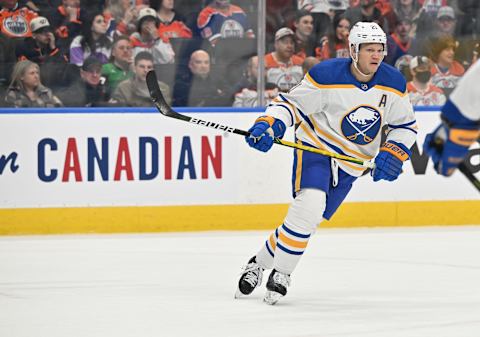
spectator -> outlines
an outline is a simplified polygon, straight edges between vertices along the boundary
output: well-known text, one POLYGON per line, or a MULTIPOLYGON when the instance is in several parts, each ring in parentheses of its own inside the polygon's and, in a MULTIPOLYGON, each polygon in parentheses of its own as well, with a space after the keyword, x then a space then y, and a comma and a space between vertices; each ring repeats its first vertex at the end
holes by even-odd
POLYGON ((103 15, 101 12, 93 12, 87 16, 83 25, 82 26, 82 34, 74 38, 70 46, 70 62, 78 66, 82 66, 85 59, 92 55, 96 58, 103 64, 108 63, 111 53, 112 40, 106 35, 107 29, 107 24, 103 15))
POLYGON ((12 80, 10 85, 7 90, 5 100, 8 106, 19 108, 20 107, 58 107, 62 106, 62 102, 55 96, 53 94, 51 90, 43 85, 40 80, 40 67, 35 63, 28 60, 24 60, 18 62, 15 66, 12 75, 12 80))
POLYGON ((443 35, 447 35, 455 38, 456 26, 456 16, 454 11, 452 7, 448 6, 443 6, 439 8, 436 18, 436 25, 438 34, 443 35))
POLYGON ((400 71, 405 78, 407 82, 412 80, 412 76, 410 70, 410 63, 413 57, 413 56, 409 54, 406 54, 398 58, 394 65, 395 68, 400 71))
POLYGON ((322 60, 333 58, 350 58, 349 49, 349 44, 348 39, 350 28, 350 22, 345 16, 339 16, 334 19, 334 28, 333 33, 322 37, 320 46, 317 50, 317 53, 322 60))
POLYGON ((150 3, 151 7, 157 11, 157 15, 160 21, 158 32, 159 36, 163 39, 176 38, 192 38, 192 32, 185 22, 185 18, 181 15, 174 11, 174 0, 152 0, 150 3))
MULTIPOLYGON (((233 107, 255 107, 259 105, 258 100, 257 86, 258 70, 258 56, 252 56, 249 60, 247 66, 246 75, 239 86, 236 92, 234 99, 233 107)), ((268 105, 278 94, 278 88, 275 84, 271 83, 265 83, 265 101, 268 105)))
POLYGON ((0 33, 6 37, 15 39, 20 38, 31 37, 30 21, 39 15, 37 13, 19 4, 17 0, 0 0, 0 33))
POLYGON ((153 56, 155 64, 163 64, 174 63, 175 58, 175 54, 170 43, 165 39, 160 38, 158 33, 159 21, 156 11, 151 8, 142 8, 139 13, 137 25, 137 32, 133 33, 130 38, 133 48, 133 54, 136 55, 142 51, 149 51, 153 56))
POLYGON ((413 25, 418 18, 420 14, 421 5, 419 4, 418 0, 397 0, 393 2, 393 6, 394 14, 395 18, 409 18, 413 25))
POLYGON ((305 75, 313 66, 321 62, 318 59, 318 58, 311 56, 308 57, 307 56, 302 64, 302 66, 303 74, 305 75))
POLYGON ((197 27, 202 37, 209 40, 209 41, 213 46, 219 38, 254 38, 255 36, 253 31, 250 27, 247 16, 243 10, 243 9, 235 5, 230 4, 230 0, 213 0, 210 4, 201 11, 197 19, 197 27))
POLYGON ((105 78, 101 77, 102 62, 94 56, 89 56, 83 63, 80 72, 80 78, 68 87, 63 90, 58 92, 58 96, 65 105, 71 107, 85 107, 108 106, 108 102, 110 97, 105 80, 105 78))
POLYGON ((358 22, 374 22, 380 25, 388 34, 389 30, 387 18, 388 15, 383 16, 380 9, 376 7, 376 0, 360 0, 360 6, 356 7, 352 7, 348 9, 345 13, 345 17, 349 19, 351 26, 358 22))
POLYGON ((41 82, 46 86, 54 90, 69 84, 78 74, 76 67, 69 64, 67 55, 57 47, 56 40, 51 27, 48 21, 45 17, 37 17, 31 21, 31 25, 32 37, 25 39, 23 43, 17 45, 16 54, 18 60, 23 60, 27 59, 40 65, 41 82))
POLYGON ((148 6, 142 4, 138 4, 132 5, 132 1, 116 0, 109 0, 104 12, 105 16, 110 17, 111 23, 111 28, 114 27, 115 31, 113 35, 114 37, 122 35, 127 35, 129 36, 136 31, 136 23, 138 19, 139 10, 148 6))
POLYGON ((112 47, 112 51, 109 63, 102 65, 102 74, 107 80, 111 92, 113 92, 116 88, 119 83, 129 78, 133 77, 133 73, 131 68, 133 61, 133 53, 129 38, 123 35, 117 38, 114 43, 112 47))
POLYGON ((275 50, 265 56, 265 63, 267 79, 267 82, 273 83, 282 91, 286 92, 300 81, 303 77, 302 65, 303 61, 300 57, 294 55, 294 41, 295 33, 290 28, 284 27, 278 30, 275 35, 275 50))
POLYGON ((446 100, 443 90, 434 85, 430 82, 431 76, 431 70, 432 62, 425 56, 415 56, 410 63, 410 69, 413 80, 407 83, 407 90, 408 90, 411 103, 415 106, 443 106, 446 100))
POLYGON ((175 83, 174 96, 174 106, 229 106, 232 104, 230 96, 226 91, 222 80, 211 75, 210 56, 205 50, 196 50, 191 55, 188 66, 188 71, 175 83))
POLYGON ((59 47, 65 51, 69 50, 71 43, 74 38, 82 33, 82 23, 86 15, 85 9, 80 8, 80 0, 62 0, 62 5, 57 8, 57 9, 49 20, 54 30, 59 42, 59 47))
POLYGON ((333 9, 332 5, 330 1, 322 0, 298 0, 298 9, 304 10, 308 12, 312 15, 314 22, 314 37, 316 42, 322 37, 329 34, 331 29, 332 21, 331 17, 333 13, 333 9))
MULTIPOLYGON (((149 52, 144 51, 137 54, 134 61, 134 77, 121 82, 116 89, 111 99, 116 103, 118 103, 124 106, 137 107, 150 107, 152 103, 148 88, 146 82, 146 76, 148 72, 154 69, 153 58, 149 52)), ((170 88, 165 83, 158 81, 159 86, 164 97, 167 103, 171 104, 170 88)))
POLYGON ((396 21, 394 32, 387 37, 387 49, 388 53, 384 61, 391 65, 395 64, 398 58, 406 54, 411 54, 411 51, 413 40, 411 36, 412 23, 409 18, 405 17, 403 18, 399 17, 396 21))
POLYGON ((465 71, 464 67, 457 61, 455 59, 456 42, 450 37, 442 37, 433 41, 431 51, 431 59, 435 62, 432 68, 432 83, 442 89, 446 93, 447 98, 456 86, 458 81, 463 75, 465 71))
POLYGON ((302 10, 297 12, 294 24, 295 30, 295 54, 303 59, 304 59, 308 56, 313 56, 315 53, 315 37, 313 33, 313 18, 311 14, 304 10, 302 10))

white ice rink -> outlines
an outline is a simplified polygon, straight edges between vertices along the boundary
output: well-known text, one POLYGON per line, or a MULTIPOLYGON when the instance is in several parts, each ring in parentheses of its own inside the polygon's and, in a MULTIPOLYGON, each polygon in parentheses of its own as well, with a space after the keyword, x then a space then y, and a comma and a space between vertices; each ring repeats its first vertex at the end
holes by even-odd
POLYGON ((451 227, 446 228, 424 228, 345 230, 320 230, 312 238, 306 253, 292 277, 292 285, 287 296, 274 307, 262 303, 264 285, 250 297, 239 300, 233 299, 240 266, 255 253, 266 237, 267 232, 236 232, 136 235, 0 237, 0 337, 155 337, 334 337, 480 337, 480 227, 451 227))

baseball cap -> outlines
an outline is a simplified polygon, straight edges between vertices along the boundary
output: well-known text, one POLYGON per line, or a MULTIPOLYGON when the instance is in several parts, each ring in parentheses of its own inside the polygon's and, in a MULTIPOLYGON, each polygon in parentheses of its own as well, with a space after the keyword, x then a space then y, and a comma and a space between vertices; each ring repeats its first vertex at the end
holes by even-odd
POLYGON ((96 69, 101 69, 102 65, 101 61, 97 58, 94 56, 89 56, 84 62, 82 66, 82 70, 90 72, 96 69))
POLYGON ((455 13, 452 7, 448 6, 443 6, 439 8, 437 15, 437 19, 439 19, 443 17, 452 18, 450 19, 455 19, 455 13))
POLYGON ((31 20, 30 25, 30 27, 32 32, 36 32, 42 29, 47 27, 50 28, 50 26, 49 21, 44 17, 40 16, 31 20))
POLYGON ((146 8, 142 8, 139 12, 137 22, 140 22, 143 18, 147 17, 151 17, 155 19, 159 18, 158 17, 156 12, 153 8, 147 7, 146 8))
POLYGON ((424 66, 428 66, 430 65, 430 61, 428 57, 424 56, 416 56, 412 58, 410 62, 410 69, 412 69, 412 70, 418 67, 424 66))
POLYGON ((293 36, 296 34, 290 28, 284 27, 277 30, 277 32, 275 34, 275 41, 277 41, 283 38, 284 37, 289 36, 293 36))

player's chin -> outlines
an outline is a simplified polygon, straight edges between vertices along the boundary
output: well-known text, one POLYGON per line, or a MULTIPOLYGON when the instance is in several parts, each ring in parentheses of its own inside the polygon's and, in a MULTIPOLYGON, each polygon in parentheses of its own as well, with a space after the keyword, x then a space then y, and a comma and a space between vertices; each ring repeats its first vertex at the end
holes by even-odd
POLYGON ((372 62, 369 64, 370 72, 376 72, 378 69, 381 63, 382 62, 372 62))

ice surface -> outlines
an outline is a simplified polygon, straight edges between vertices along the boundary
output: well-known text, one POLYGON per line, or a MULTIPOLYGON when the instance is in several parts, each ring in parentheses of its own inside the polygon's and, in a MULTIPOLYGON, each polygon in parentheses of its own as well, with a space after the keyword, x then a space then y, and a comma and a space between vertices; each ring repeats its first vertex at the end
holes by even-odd
POLYGON ((240 267, 256 252, 267 236, 268 232, 216 232, 175 234, 0 237, 0 337, 185 337, 315 337, 345 336, 374 337, 480 337, 480 227, 468 227, 341 230, 320 230, 312 237, 307 250, 292 278, 289 294, 273 307, 262 303, 264 284, 249 297, 238 300, 233 299, 240 267))

